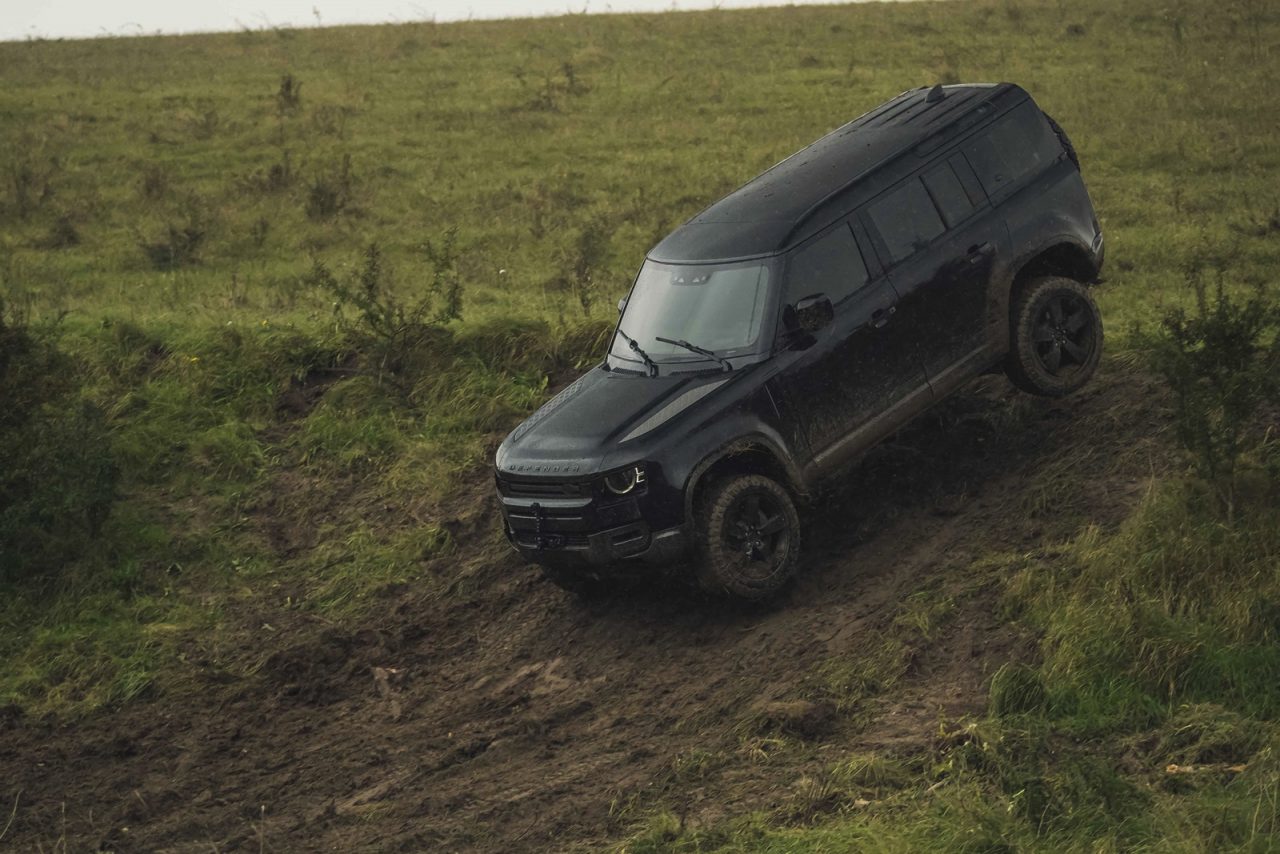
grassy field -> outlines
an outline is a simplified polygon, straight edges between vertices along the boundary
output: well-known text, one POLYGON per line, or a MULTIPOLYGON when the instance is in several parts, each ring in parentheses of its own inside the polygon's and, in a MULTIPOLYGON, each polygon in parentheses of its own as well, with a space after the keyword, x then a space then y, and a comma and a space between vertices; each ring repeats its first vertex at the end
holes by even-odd
MULTIPOLYGON (((195 691, 184 663, 196 660, 242 675, 262 663, 253 627, 303 615, 337 623, 358 620, 377 591, 409 581, 447 597, 468 579, 457 522, 498 439, 556 383, 600 354, 614 306, 647 248, 683 218, 814 138, 907 88, 937 82, 1008 80, 1022 84, 1072 135, 1109 244, 1106 282, 1099 290, 1113 365, 1141 365, 1138 329, 1189 298, 1188 270, 1201 265, 1237 291, 1275 281, 1280 243, 1280 14, 1261 0, 956 1, 233 33, 207 36, 0 44, 0 296, 9 328, 25 327, 72 384, 32 410, 59 429, 42 432, 51 472, 98 436, 116 497, 109 516, 0 556, 0 700, 33 715, 88 716, 142 697, 195 691), (452 555, 456 573, 425 572, 429 558, 452 555), (96 415, 89 427, 67 419, 85 401, 96 415)), ((1280 513, 1263 462, 1224 522, 1193 477, 1163 479, 1119 532, 1085 529, 1029 553, 989 555, 1002 580, 1001 612, 1042 637, 1038 665, 1010 667, 993 681, 990 716, 957 724, 944 751, 905 764, 879 756, 832 768, 810 793, 816 808, 802 822, 755 814, 696 829, 659 810, 644 818, 628 850, 1024 850, 1276 850, 1280 845, 1280 513), (1209 766, 1155 789, 1103 760, 1119 751, 1152 763, 1209 766)), ((498 547, 494 526, 465 548, 498 547)))

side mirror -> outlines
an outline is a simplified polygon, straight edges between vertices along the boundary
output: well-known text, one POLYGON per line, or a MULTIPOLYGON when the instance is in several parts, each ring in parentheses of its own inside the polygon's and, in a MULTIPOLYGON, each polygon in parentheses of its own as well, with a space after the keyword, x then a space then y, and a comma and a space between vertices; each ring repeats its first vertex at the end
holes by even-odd
POLYGON ((623 313, 627 304, 627 297, 623 296, 625 297, 620 298, 617 304, 617 309, 620 315, 623 313))
POLYGON ((834 319, 834 310, 830 299, 824 294, 819 293, 802 298, 796 304, 794 308, 794 318, 797 329, 809 334, 813 334, 830 324, 834 319))

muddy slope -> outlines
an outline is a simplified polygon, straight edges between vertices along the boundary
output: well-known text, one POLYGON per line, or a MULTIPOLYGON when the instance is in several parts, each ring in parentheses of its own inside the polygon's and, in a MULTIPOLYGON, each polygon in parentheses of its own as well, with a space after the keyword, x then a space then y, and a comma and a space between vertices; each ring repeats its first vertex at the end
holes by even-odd
POLYGON ((1056 403, 1017 396, 999 378, 989 377, 876 452, 809 515, 806 572, 784 599, 764 608, 707 601, 670 584, 626 591, 588 604, 570 598, 501 550, 476 547, 466 560, 482 564, 470 591, 440 603, 403 591, 355 631, 301 625, 288 632, 255 679, 211 684, 200 701, 161 698, 68 726, 0 718, 0 828, 17 797, 18 808, 0 848, 140 851, 405 850, 531 851, 598 848, 620 838, 645 810, 666 805, 699 822, 752 809, 786 808, 796 780, 860 749, 911 752, 925 744, 941 718, 982 711, 988 675, 1006 660, 1032 654, 1033 643, 997 619, 990 590, 970 572, 979 557, 1026 550, 1069 536, 1083 524, 1115 525, 1137 501, 1153 468, 1163 468, 1164 444, 1150 433, 1161 420, 1149 381, 1111 369, 1077 397, 1056 403), (955 604, 947 619, 913 648, 906 677, 850 714, 825 712, 773 754, 752 746, 747 722, 762 701, 815 698, 815 674, 834 658, 859 656, 889 627, 906 599, 921 590, 944 591, 955 604))

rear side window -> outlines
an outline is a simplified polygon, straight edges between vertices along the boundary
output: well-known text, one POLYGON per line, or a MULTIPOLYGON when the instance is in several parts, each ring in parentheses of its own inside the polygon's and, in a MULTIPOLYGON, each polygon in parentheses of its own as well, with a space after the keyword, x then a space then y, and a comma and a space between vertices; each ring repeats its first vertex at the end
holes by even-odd
POLYGON ((826 294, 834 305, 866 283, 868 275, 866 266, 850 228, 845 223, 801 249, 792 259, 788 276, 787 303, 793 304, 804 297, 819 293, 826 294))
POLYGON ((944 224, 927 191, 919 178, 914 178, 870 205, 867 210, 871 220, 887 247, 890 255, 890 262, 896 262, 907 257, 945 231, 944 224))
POLYGON ((951 166, 945 163, 924 174, 923 179, 926 187, 935 204, 941 213, 948 227, 953 227, 968 216, 974 206, 951 166))
POLYGON ((1040 171, 1060 155, 1063 149, 1042 115, 1031 103, 1027 102, 1004 115, 990 128, 977 136, 965 146, 965 153, 989 196, 994 196, 1020 179, 1040 171))

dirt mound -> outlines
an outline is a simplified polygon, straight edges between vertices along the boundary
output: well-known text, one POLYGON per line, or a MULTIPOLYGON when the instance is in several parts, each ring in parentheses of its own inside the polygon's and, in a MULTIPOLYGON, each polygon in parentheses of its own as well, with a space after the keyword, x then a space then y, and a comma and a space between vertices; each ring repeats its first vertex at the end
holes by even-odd
POLYGON ((1069 535, 1084 523, 1115 524, 1136 501, 1163 448, 1151 433, 1158 401, 1143 378, 1111 374, 1077 397, 1054 402, 1019 397, 993 377, 909 429, 865 461, 810 515, 806 571, 782 600, 763 607, 712 601, 670 584, 627 589, 599 601, 579 602, 539 579, 537 573, 475 535, 469 559, 484 562, 475 591, 436 601, 407 590, 355 632, 319 628, 291 633, 252 678, 211 684, 205 696, 167 697, 70 724, 1 718, 0 797, 18 803, 5 846, 133 851, 334 850, 558 850, 595 847, 621 837, 644 810, 676 801, 691 821, 785 806, 794 783, 855 751, 924 749, 942 718, 983 710, 988 676, 1005 661, 1026 656, 1032 645, 996 617, 992 591, 973 580, 975 561, 1069 535), (899 677, 886 689, 868 683, 864 699, 834 711, 818 688, 832 662, 861 662, 884 637, 907 631, 912 643, 890 648, 899 677), (926 589, 950 604, 946 619, 902 610, 926 589))

